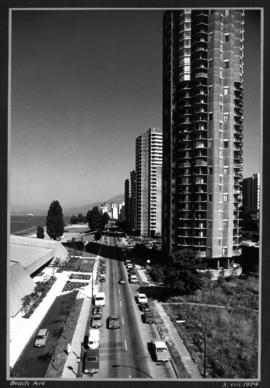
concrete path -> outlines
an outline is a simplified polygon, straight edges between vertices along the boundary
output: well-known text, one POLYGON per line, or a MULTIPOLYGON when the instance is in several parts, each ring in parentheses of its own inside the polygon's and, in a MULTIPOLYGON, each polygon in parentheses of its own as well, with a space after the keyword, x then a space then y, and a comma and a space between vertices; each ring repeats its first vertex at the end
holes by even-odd
POLYGON ((191 356, 173 324, 165 311, 160 303, 155 300, 153 302, 169 333, 168 338, 164 338, 165 341, 172 340, 187 371, 192 379, 202 379, 202 377, 197 366, 192 359, 191 356))

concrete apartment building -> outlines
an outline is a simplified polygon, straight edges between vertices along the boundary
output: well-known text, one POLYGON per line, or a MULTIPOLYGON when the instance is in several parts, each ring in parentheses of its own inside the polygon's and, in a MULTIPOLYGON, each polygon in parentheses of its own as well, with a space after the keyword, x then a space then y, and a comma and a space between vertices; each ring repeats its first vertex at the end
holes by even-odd
POLYGON ((258 173, 254 174, 250 177, 243 179, 243 206, 244 210, 249 211, 255 212, 259 213, 260 207, 260 175, 261 174, 258 173))
POLYGON ((239 209, 242 199, 242 165, 243 97, 243 66, 244 12, 240 10, 183 10, 165 12, 163 22, 163 114, 164 149, 163 170, 163 217, 162 224, 163 248, 169 253, 176 249, 191 248, 197 250, 198 256, 216 260, 212 263, 218 268, 221 263, 225 268, 233 265, 233 258, 240 255, 239 209))
POLYGON ((137 175, 135 170, 134 170, 130 172, 130 224, 131 230, 137 230, 137 175))
POLYGON ((151 128, 136 138, 136 172, 137 188, 136 192, 137 196, 137 228, 139 231, 141 236, 148 237, 152 234, 161 232, 161 218, 158 213, 161 211, 161 190, 162 168, 162 145, 163 141, 162 132, 161 132, 155 128, 151 128))

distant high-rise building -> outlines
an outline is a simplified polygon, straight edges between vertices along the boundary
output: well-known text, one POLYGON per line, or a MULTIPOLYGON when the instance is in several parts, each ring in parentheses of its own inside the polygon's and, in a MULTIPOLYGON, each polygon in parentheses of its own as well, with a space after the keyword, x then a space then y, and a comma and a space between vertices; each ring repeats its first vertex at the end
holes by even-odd
POLYGON ((127 228, 128 230, 130 227, 130 190, 129 179, 126 179, 125 182, 125 191, 124 195, 125 201, 125 220, 127 228))
POLYGON ((245 211, 259 212, 260 206, 260 174, 259 173, 255 174, 254 174, 250 177, 243 179, 243 207, 245 211))
POLYGON ((137 230, 137 175, 135 170, 134 170, 130 172, 130 222, 131 230, 137 230))
POLYGON ((161 222, 160 217, 157 217, 157 203, 160 207, 161 196, 161 189, 158 193, 156 188, 160 186, 160 170, 162 167, 162 132, 161 132, 154 128, 150 128, 136 139, 136 165, 137 191, 137 228, 139 231, 141 236, 151 236, 152 234, 161 232, 161 222))
POLYGON ((162 224, 163 248, 170 254, 173 250, 190 248, 197 250, 198 256, 216 259, 218 267, 221 258, 225 266, 233 264, 233 257, 240 255, 239 208, 241 204, 242 166, 243 95, 243 70, 244 12, 240 10, 195 10, 168 11, 164 13, 163 26, 163 129, 164 136, 163 189, 163 220, 162 224))

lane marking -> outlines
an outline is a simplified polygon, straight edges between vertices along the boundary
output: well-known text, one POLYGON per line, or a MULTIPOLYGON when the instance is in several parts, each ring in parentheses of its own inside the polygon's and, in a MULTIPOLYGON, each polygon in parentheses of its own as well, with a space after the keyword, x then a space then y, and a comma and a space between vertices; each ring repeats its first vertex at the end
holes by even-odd
MULTIPOLYGON (((118 293, 120 294, 120 289, 118 289, 118 293)), ((121 305, 121 300, 120 303, 121 305)))
POLYGON ((122 322, 124 326, 124 319, 122 315, 122 322))
MULTIPOLYGON (((122 302, 120 300, 120 305, 122 308, 122 302)), ((120 293, 120 292, 119 291, 119 293, 120 293)))
POLYGON ((125 348, 127 352, 127 345, 126 338, 124 342, 125 342, 125 348))

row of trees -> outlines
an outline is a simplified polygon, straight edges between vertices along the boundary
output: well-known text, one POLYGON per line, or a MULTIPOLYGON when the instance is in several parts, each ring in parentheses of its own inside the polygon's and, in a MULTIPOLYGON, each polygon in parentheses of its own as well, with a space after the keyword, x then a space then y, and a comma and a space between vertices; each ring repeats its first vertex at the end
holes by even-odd
MULTIPOLYGON (((63 213, 62 208, 59 201, 53 201, 50 205, 47 215, 46 224, 46 231, 50 238, 55 240, 63 235, 64 229, 64 224, 63 213)), ((101 213, 96 205, 93 209, 88 211, 86 216, 84 217, 81 213, 76 216, 73 215, 70 220, 72 224, 87 222, 91 230, 99 230, 103 229, 108 222, 110 218, 108 213, 101 214, 101 213)), ((44 230, 42 226, 38 226, 37 231, 37 238, 44 239, 44 230)))
POLYGON ((174 251, 171 256, 170 256, 165 260, 166 264, 154 265, 151 268, 149 272, 151 277, 156 281, 160 280, 169 288, 180 294, 190 294, 202 287, 203 283, 201 273, 196 270, 202 268, 203 264, 201 259, 196 256, 196 252, 192 250, 174 251))

